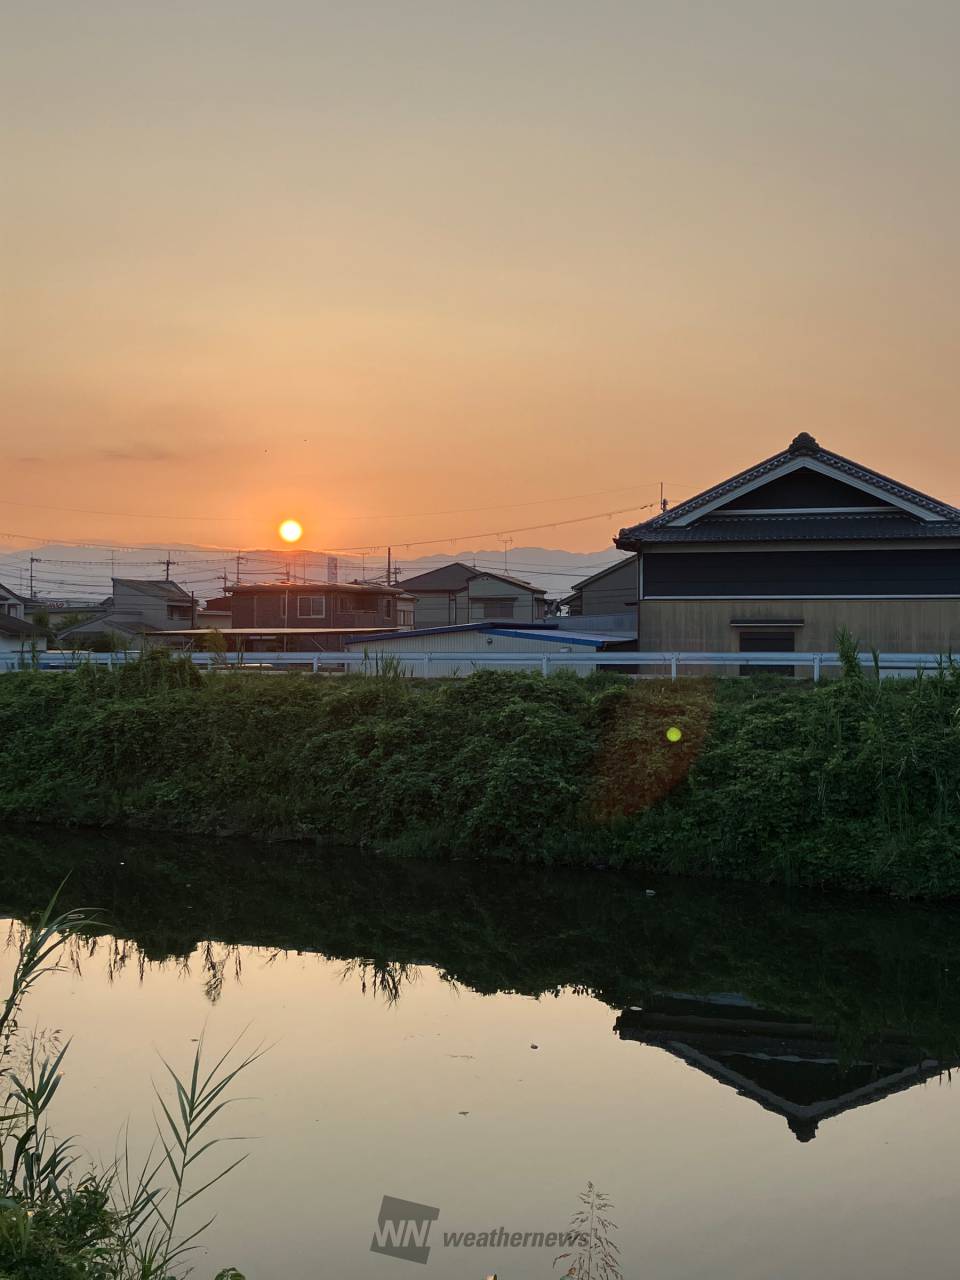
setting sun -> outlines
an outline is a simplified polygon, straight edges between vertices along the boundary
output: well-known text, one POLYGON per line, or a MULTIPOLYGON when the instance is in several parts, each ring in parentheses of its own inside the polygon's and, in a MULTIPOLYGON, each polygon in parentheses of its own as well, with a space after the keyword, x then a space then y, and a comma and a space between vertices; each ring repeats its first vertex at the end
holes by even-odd
POLYGON ((301 524, 297 521, 293 519, 287 519, 282 522, 279 527, 279 533, 281 537, 285 542, 292 543, 299 541, 302 537, 303 531, 301 524))

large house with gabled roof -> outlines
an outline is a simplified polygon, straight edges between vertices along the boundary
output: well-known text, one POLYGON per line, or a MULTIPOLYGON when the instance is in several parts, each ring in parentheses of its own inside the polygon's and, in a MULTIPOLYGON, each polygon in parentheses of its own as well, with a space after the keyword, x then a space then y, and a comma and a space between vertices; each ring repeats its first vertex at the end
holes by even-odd
POLYGON ((546 611, 546 592, 527 581, 508 574, 474 568, 461 562, 454 562, 403 580, 404 589, 415 597, 415 626, 420 628, 489 621, 535 622, 544 619, 546 611))
POLYGON ((166 580, 131 579, 113 577, 112 594, 81 620, 60 633, 59 640, 65 647, 80 646, 109 637, 122 646, 150 634, 191 626, 196 614, 196 599, 177 583, 166 580))
POLYGON ((26 618, 25 611, 30 602, 27 598, 0 583, 0 662, 5 667, 14 655, 21 657, 47 648, 47 632, 26 618))
POLYGON ((845 626, 864 648, 901 653, 944 653, 960 651, 960 510, 826 449, 804 431, 786 449, 645 522, 621 530, 614 544, 637 555, 638 650, 705 652, 833 651, 839 629, 845 626))

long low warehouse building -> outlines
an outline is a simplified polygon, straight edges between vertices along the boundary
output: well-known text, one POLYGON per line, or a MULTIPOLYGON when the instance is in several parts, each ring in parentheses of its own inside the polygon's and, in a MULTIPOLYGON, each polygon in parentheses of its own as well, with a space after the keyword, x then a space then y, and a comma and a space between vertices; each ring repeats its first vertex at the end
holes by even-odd
MULTIPOLYGON (((470 674, 478 658, 488 658, 495 655, 529 655, 531 670, 538 667, 540 658, 547 655, 554 659, 565 653, 577 654, 635 648, 636 633, 618 629, 606 631, 576 630, 550 622, 523 627, 485 622, 351 637, 344 642, 345 651, 368 654, 372 662, 382 658, 395 658, 402 662, 404 654, 430 654, 428 675, 455 677, 470 674)), ((595 670, 592 665, 579 663, 570 667, 583 676, 595 670)), ((408 674, 417 674, 422 669, 420 662, 410 661, 408 674)), ((522 669, 527 663, 509 663, 510 669, 522 669)), ((564 665, 555 661, 551 663, 552 671, 564 665)))

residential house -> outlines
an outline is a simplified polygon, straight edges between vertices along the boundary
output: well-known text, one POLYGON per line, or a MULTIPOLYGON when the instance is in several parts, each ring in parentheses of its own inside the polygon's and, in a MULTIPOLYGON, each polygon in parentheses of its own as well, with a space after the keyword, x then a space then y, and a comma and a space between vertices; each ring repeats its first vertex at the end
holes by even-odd
POLYGON ((62 646, 69 647, 109 638, 120 644, 128 644, 140 637, 191 626, 195 621, 197 605, 195 598, 174 582, 163 580, 148 580, 112 578, 112 595, 102 602, 99 613, 61 632, 59 639, 62 646))
POLYGON ((232 602, 229 596, 225 595, 204 600, 197 612, 196 621, 198 627, 224 630, 232 627, 232 602))
POLYGON ((560 601, 571 617, 605 616, 629 614, 632 622, 635 616, 639 590, 637 556, 628 555, 573 585, 569 595, 560 601))
POLYGON ((35 620, 39 614, 46 619, 55 630, 69 620, 74 622, 85 621, 95 616, 100 617, 107 612, 102 602, 85 598, 57 597, 34 597, 26 603, 26 617, 30 620, 35 620))
POLYGON ((34 654, 47 648, 47 632, 24 618, 24 614, 29 601, 24 597, 0 584, 0 669, 19 664, 34 654))
POLYGON ((522 579, 488 570, 479 570, 461 562, 454 562, 404 580, 404 588, 416 598, 415 625, 420 628, 495 620, 511 620, 519 622, 535 622, 543 619, 546 612, 545 591, 522 579))
POLYGON ((636 555, 638 649, 645 651, 752 652, 835 651, 837 631, 844 626, 864 646, 897 653, 946 653, 960 650, 960 510, 826 449, 804 431, 789 447, 645 522, 620 531, 615 545, 636 555))
POLYGON ((23 620, 30 602, 27 598, 0 583, 0 617, 11 617, 23 620))
MULTIPOLYGON (((231 614, 229 627, 221 628, 229 648, 252 652, 276 650, 289 651, 304 650, 341 651, 345 635, 411 628, 414 620, 414 599, 404 589, 368 582, 342 583, 282 581, 282 582, 238 584, 228 590, 231 614)), ((184 643, 194 643, 201 633, 195 629, 181 632, 184 643)))

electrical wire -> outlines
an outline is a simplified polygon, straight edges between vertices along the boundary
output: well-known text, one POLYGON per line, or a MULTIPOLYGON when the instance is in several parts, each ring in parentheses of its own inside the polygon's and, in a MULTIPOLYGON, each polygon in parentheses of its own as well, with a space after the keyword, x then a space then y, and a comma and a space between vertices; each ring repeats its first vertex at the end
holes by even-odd
MULTIPOLYGON (((541 524, 467 534, 451 535, 435 538, 407 540, 393 539, 390 545, 402 549, 418 546, 463 542, 488 537, 494 537, 570 525, 600 519, 608 519, 615 515, 653 508, 654 502, 598 513, 594 515, 545 522, 541 524)), ((329 549, 333 552, 359 552, 365 550, 378 550, 389 544, 385 542, 374 544, 365 544, 329 549)))

